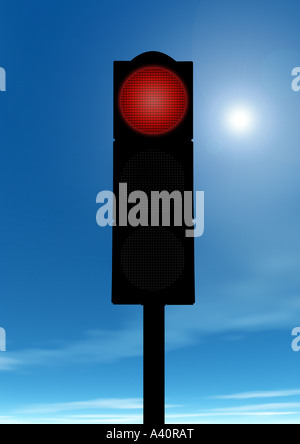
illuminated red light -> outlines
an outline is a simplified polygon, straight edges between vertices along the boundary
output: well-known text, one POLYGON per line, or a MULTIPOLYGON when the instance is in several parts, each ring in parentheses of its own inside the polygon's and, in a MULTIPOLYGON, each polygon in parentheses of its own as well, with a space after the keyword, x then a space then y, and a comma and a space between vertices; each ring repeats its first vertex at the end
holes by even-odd
POLYGON ((129 125, 139 132, 150 135, 160 135, 168 132, 174 129, 183 119, 187 108, 187 92, 182 82, 178 76, 170 70, 159 66, 146 66, 136 71, 129 76, 124 83, 121 89, 119 100, 120 109, 125 120, 129 125))

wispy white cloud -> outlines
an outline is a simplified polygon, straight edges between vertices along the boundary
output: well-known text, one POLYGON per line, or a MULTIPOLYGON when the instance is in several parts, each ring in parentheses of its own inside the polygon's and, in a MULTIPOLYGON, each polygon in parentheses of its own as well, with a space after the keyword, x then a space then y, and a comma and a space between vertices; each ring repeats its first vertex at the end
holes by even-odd
POLYGON ((221 412, 226 413, 230 412, 231 413, 236 413, 256 411, 273 411, 280 410, 284 411, 284 409, 299 409, 300 411, 300 404, 299 402, 291 403, 286 402, 282 402, 280 403, 270 403, 250 405, 246 405, 234 407, 230 407, 215 409, 215 411, 221 413, 221 412))
POLYGON ((250 411, 238 412, 234 411, 222 412, 207 411, 209 412, 197 413, 192 413, 172 415, 168 415, 169 420, 170 419, 175 419, 173 418, 179 419, 208 417, 239 416, 272 416, 291 415, 298 414, 298 412, 286 411, 275 412, 269 411, 264 412, 258 411, 250 411))
MULTIPOLYGON (((166 424, 194 424, 217 423, 251 423, 255 424, 264 423, 272 423, 274 417, 276 424, 283 423, 297 423, 299 416, 300 412, 298 403, 298 410, 284 410, 289 404, 262 405, 253 406, 243 406, 242 408, 214 409, 205 411, 188 413, 182 412, 174 414, 166 413, 166 424), (275 407, 275 411, 271 409, 275 407), (297 420, 293 420, 295 416, 297 420)), ((52 405, 41 411, 35 411, 32 407, 25 408, 21 411, 10 416, 0 417, 0 424, 142 424, 143 420, 143 416, 142 412, 137 412, 132 414, 126 413, 121 414, 112 412, 111 414, 104 413, 90 414, 70 414, 52 405), (49 413, 56 415, 49 417, 49 413), (55 407, 58 411, 53 411, 55 407)), ((80 403, 66 403, 64 407, 69 409, 71 404, 77 404, 76 408, 71 405, 71 409, 76 410, 80 403)), ((83 406, 81 412, 85 410, 84 405, 88 406, 91 402, 86 402, 83 406)), ((118 410, 118 403, 115 405, 118 410)))
POLYGON ((189 307, 168 307, 166 322, 167 328, 166 333, 169 346, 175 348, 195 343, 200 339, 211 334, 246 333, 250 332, 289 329, 298 325, 300 317, 300 298, 298 294, 287 296, 275 295, 272 288, 267 288, 262 282, 256 283, 244 281, 231 284, 223 284, 223 288, 215 289, 211 298, 198 298, 195 306, 189 307))
POLYGON ((15 415, 15 416, 4 417, 0 417, 0 424, 142 424, 143 419, 142 415, 98 415, 98 417, 90 416, 83 417, 77 416, 79 417, 73 416, 75 417, 64 415, 66 416, 19 416, 15 415))
MULTIPOLYGON (((0 417, 0 424, 143 424, 143 403, 141 398, 103 398, 71 402, 27 405, 0 417)), ((300 402, 275 402, 273 403, 247 404, 235 406, 228 406, 221 408, 199 409, 197 412, 197 407, 188 411, 184 405, 166 405, 166 424, 198 424, 221 423, 236 424, 240 423, 261 424, 290 424, 297 423, 300 413, 300 402)), ((254 392, 252 394, 258 393, 258 397, 269 396, 273 397, 276 393, 280 396, 295 396, 300 390, 286 390, 288 391, 254 392)), ((247 393, 234 395, 235 397, 226 398, 224 401, 250 399, 247 393)))
POLYGON ((299 422, 300 408, 300 403, 271 403, 267 404, 245 405, 242 406, 222 408, 196 412, 172 414, 167 414, 167 422, 171 424, 181 423, 182 424, 263 424, 295 424, 299 422))
POLYGON ((300 317, 300 305, 299 286, 295 285, 288 287, 285 282, 297 282, 300 271, 299 255, 297 251, 285 252, 279 251, 277 255, 273 250, 272 253, 261 254, 258 258, 248 263, 244 256, 244 275, 231 278, 208 281, 205 276, 205 265, 198 267, 196 305, 189 307, 168 307, 166 320, 167 330, 166 334, 169 347, 176 348, 196 343, 204 337, 214 334, 221 334, 220 339, 228 334, 240 334, 260 331, 281 330, 288 331, 298 325, 300 317))
POLYGON ((292 390, 270 391, 263 391, 251 392, 239 393, 227 395, 223 395, 215 396, 211 397, 211 399, 235 400, 257 399, 260 398, 273 398, 286 397, 299 396, 300 394, 300 389, 294 389, 296 390, 292 390))
POLYGON ((143 408, 143 403, 141 399, 130 398, 128 399, 98 399, 85 401, 71 402, 62 403, 42 404, 31 405, 18 411, 18 413, 29 414, 34 414, 55 413, 78 410, 99 410, 103 409, 110 410, 139 410, 143 408))
POLYGON ((13 370, 21 364, 21 362, 20 360, 7 355, 6 353, 2 352, 0 355, 0 371, 9 371, 13 370))
POLYGON ((114 331, 106 330, 98 330, 87 332, 83 338, 65 343, 55 348, 37 348, 25 349, 18 351, 9 351, 0 354, 0 371, 9 371, 26 366, 38 366, 45 365, 49 366, 72 365, 113 362, 122 359, 142 356, 143 349, 142 342, 142 330, 135 326, 128 326, 130 327, 114 331))
MULTIPOLYGON (((197 304, 193 306, 168 307, 166 315, 166 351, 186 347, 197 343, 210 335, 220 334, 220 339, 229 335, 240 335, 255 331, 266 331, 272 329, 291 329, 298 325, 300 317, 300 299, 298 294, 288 294, 280 289, 280 285, 275 289, 276 275, 289 273, 289 266, 293 263, 291 274, 298 272, 298 268, 295 264, 295 258, 287 258, 270 261, 266 258, 262 263, 256 264, 249 277, 233 282, 226 282, 214 283, 214 288, 210 297, 197 297, 197 304), (257 279, 251 278, 254 273, 257 279)), ((12 352, 0 353, 0 371, 10 371, 24 366, 59 365, 74 365, 112 362, 129 358, 142 356, 143 349, 142 345, 143 335, 141 322, 142 314, 136 322, 114 330, 95 330, 87 333, 80 338, 69 341, 52 348, 31 348, 12 352)), ((200 294, 204 292, 209 293, 209 286, 202 289, 198 286, 200 294)))

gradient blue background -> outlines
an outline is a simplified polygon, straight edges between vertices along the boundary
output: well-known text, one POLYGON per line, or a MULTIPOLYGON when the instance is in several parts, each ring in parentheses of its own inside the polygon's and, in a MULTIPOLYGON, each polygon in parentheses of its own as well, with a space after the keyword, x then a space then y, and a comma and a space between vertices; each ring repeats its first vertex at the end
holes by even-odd
POLYGON ((300 181, 300 95, 291 90, 291 70, 300 64, 300 46, 298 37, 300 6, 298 1, 211 1, 87 1, 3 0, 0 6, 0 64, 7 72, 7 93, 0 93, 0 246, 0 325, 7 331, 7 353, 0 353, 0 422, 85 423, 142 423, 142 307, 112 307, 110 300, 111 270, 111 230, 96 226, 96 194, 102 190, 112 188, 112 130, 113 60, 130 60, 140 53, 151 50, 164 52, 176 59, 194 61, 195 188, 205 191, 205 235, 196 241, 197 303, 195 307, 167 307, 166 373, 167 421, 171 423, 264 423, 300 423, 300 355, 291 350, 291 330, 300 324, 300 216, 299 203, 300 181), (256 109, 257 126, 248 137, 240 138, 226 132, 220 123, 223 110, 237 102, 256 109))

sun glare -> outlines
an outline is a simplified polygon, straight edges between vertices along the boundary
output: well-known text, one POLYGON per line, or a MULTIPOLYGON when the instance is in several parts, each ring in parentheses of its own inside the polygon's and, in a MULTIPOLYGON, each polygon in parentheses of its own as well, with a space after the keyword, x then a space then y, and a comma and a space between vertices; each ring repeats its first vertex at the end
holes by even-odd
POLYGON ((235 107, 228 111, 226 117, 226 125, 229 130, 233 133, 240 135, 248 134, 253 128, 254 124, 254 118, 253 114, 249 108, 243 107, 235 107))

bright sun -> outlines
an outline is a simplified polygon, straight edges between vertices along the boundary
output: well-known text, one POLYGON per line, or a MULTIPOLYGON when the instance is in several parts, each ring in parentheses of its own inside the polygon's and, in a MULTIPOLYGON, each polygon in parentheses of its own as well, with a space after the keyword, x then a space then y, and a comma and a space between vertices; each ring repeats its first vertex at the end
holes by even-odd
POLYGON ((245 107, 240 106, 231 109, 227 112, 226 119, 226 125, 229 130, 233 133, 240 135, 248 134, 253 128, 254 124, 254 118, 253 114, 251 110, 245 107))

